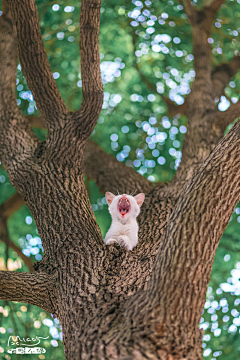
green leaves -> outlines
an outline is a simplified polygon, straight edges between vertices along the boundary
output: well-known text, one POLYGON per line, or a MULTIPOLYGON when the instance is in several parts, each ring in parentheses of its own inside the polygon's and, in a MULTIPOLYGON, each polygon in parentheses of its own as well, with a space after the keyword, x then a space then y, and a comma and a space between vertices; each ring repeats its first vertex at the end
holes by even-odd
MULTIPOLYGON (((102 0, 101 16, 100 43, 102 77, 104 84, 104 100, 102 112, 91 138, 106 150, 153 182, 170 181, 181 158, 181 149, 187 122, 183 115, 169 116, 168 109, 162 97, 164 95, 178 104, 182 104, 190 89, 194 76, 194 60, 192 54, 191 26, 179 2, 163 0, 148 1, 102 0)), ((214 263, 207 300, 200 326, 205 329, 203 340, 204 358, 211 359, 235 360, 239 357, 240 301, 240 286, 235 269, 239 270, 240 247, 239 242, 240 212, 237 208, 221 241, 214 263)), ((37 3, 44 44, 54 76, 63 98, 70 110, 79 109, 82 100, 79 45, 79 16, 80 2, 74 1, 66 4, 62 1, 53 2, 38 0, 37 3)), ((46 343, 47 359, 64 359, 62 342, 58 340, 58 347, 50 343, 59 337, 53 328, 59 328, 50 315, 35 307, 18 303, 8 304, 0 301, 0 350, 5 356, 7 339, 12 334, 35 336, 51 337, 46 343), (49 326, 43 324, 46 317, 49 321, 44 323, 53 324, 49 326), (49 329, 54 333, 55 337, 49 334, 49 329)), ((227 0, 219 11, 209 41, 212 47, 212 63, 214 67, 223 62, 228 62, 239 50, 240 17, 239 0, 227 0)), ((9 237, 34 261, 39 260, 43 252, 34 221, 30 222, 31 215, 27 207, 23 206, 20 210, 13 214, 8 221, 9 237)), ((90 181, 87 185, 95 215, 104 236, 111 223, 105 200, 94 183, 90 181)), ((18 104, 25 115, 39 115, 35 102, 29 90, 19 65, 16 73, 17 79, 16 92, 18 104)), ((16 192, 9 182, 6 172, 0 169, 0 202, 3 203, 16 192)), ((232 80, 225 91, 226 97, 235 103, 239 98, 240 72, 232 80)), ((27 271, 27 267, 14 251, 10 251, 11 264, 15 270, 27 271)), ((0 266, 3 266, 4 246, 0 242, 0 266)), ((46 131, 35 130, 38 137, 45 141, 46 131)), ((194 1, 193 4, 200 8, 204 1, 194 1)))

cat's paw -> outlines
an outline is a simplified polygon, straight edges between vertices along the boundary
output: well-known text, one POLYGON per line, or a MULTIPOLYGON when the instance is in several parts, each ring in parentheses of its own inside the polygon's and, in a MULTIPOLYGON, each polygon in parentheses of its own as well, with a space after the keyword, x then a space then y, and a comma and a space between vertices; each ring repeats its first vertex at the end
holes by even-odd
POLYGON ((110 238, 107 240, 106 240, 105 244, 108 245, 115 244, 113 243, 118 243, 118 241, 116 239, 110 238))
POLYGON ((124 235, 119 236, 117 239, 117 243, 118 241, 119 245, 124 247, 128 250, 132 250, 132 246, 129 244, 130 240, 129 240, 128 236, 124 235))

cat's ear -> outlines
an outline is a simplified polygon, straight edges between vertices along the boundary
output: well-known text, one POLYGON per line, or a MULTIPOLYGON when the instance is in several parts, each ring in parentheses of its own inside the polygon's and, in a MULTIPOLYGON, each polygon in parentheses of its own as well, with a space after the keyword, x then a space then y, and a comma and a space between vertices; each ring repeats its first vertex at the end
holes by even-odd
POLYGON ((115 195, 110 192, 106 192, 105 195, 108 205, 110 205, 115 197, 115 195))
POLYGON ((140 207, 144 201, 145 197, 145 194, 143 193, 141 193, 139 194, 134 197, 137 202, 137 203, 140 207))

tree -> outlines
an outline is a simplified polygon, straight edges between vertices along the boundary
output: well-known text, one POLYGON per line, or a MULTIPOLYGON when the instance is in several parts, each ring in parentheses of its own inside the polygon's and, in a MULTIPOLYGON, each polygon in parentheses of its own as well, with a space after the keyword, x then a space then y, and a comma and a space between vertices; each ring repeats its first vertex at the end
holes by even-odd
MULTIPOLYGON (((66 359, 93 358, 117 358, 202 359, 201 336, 199 325, 214 257, 223 232, 239 199, 239 122, 223 137, 226 126, 233 122, 239 114, 240 103, 233 104, 223 113, 218 110, 216 101, 240 66, 239 55, 235 55, 229 63, 222 64, 212 69, 209 39, 213 22, 224 1, 215 0, 199 9, 188 1, 184 3, 186 13, 192 26, 195 79, 181 109, 169 99, 165 99, 171 113, 184 112, 188 120, 188 130, 184 139, 181 162, 171 183, 159 183, 155 186, 141 175, 101 150, 96 144, 88 140, 97 122, 102 106, 103 91, 99 67, 98 35, 101 4, 99 0, 81 1, 80 38, 82 93, 82 103, 79 111, 69 111, 62 99, 53 77, 43 45, 36 6, 33 0, 9 0, 11 16, 5 10, 0 22, 1 70, 0 74, 1 90, 1 160, 13 185, 29 207, 34 218, 44 247, 44 258, 36 264, 34 273, 1 271, 0 289, 1 299, 19 301, 36 305, 53 314, 59 319, 63 329, 66 359), (100 230, 93 213, 84 181, 84 173, 94 180, 102 192, 113 190, 115 186, 122 194, 138 190, 146 193, 146 200, 139 217, 139 245, 130 253, 118 245, 104 246, 100 230), (33 132, 28 118, 24 117, 17 107, 15 96, 15 71, 17 55, 11 18, 16 27, 16 39, 21 66, 48 132, 47 141, 40 141, 33 132)), ((148 81, 146 75, 140 71, 142 81, 148 81)))

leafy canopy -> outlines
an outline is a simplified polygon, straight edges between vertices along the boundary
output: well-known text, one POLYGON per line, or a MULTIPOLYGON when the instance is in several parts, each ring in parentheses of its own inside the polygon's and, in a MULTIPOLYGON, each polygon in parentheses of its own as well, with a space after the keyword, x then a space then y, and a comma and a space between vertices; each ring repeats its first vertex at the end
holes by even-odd
MULTIPOLYGON (((102 80, 104 84, 104 100, 102 112, 91 138, 99 144, 105 151, 114 155, 118 160, 126 163, 154 183, 171 180, 181 159, 181 148, 188 120, 182 115, 170 116, 164 98, 169 98, 180 106, 189 92, 195 76, 192 51, 191 26, 180 2, 161 0, 149 1, 103 0, 101 11, 100 50, 102 80)), ((204 358, 211 359, 235 360, 239 357, 240 331, 240 270, 239 253, 240 207, 237 207, 223 236, 216 256, 206 302, 200 325, 204 329, 203 344, 204 358)), ((82 98, 79 45, 79 22, 80 2, 48 1, 37 0, 40 22, 44 43, 53 73, 63 98, 70 110, 79 109, 82 98)), ((7 358, 7 341, 10 334, 26 337, 42 336, 50 338, 43 343, 47 351, 47 359, 64 359, 63 347, 61 343, 61 331, 58 320, 35 306, 0 301, 0 352, 7 358)), ((213 67, 223 62, 227 62, 238 53, 240 26, 240 0, 227 0, 218 13, 209 42, 212 47, 212 63, 213 67)), ((33 262, 41 260, 43 251, 34 221, 27 207, 23 206, 8 219, 8 228, 9 236, 33 262)), ((86 184, 97 220, 104 236, 110 224, 110 220, 105 199, 94 183, 86 177, 86 184)), ((34 99, 27 85, 19 63, 16 75, 16 89, 17 103, 25 115, 39 115, 34 99)), ((240 72, 231 81, 217 105, 222 112, 239 99, 240 72)), ((1 167, 0 176, 0 200, 2 204, 16 192, 9 181, 6 173, 1 167)), ((10 249, 7 264, 9 270, 28 271, 27 267, 17 254, 10 249)), ((0 242, 0 269, 6 269, 5 246, 0 242)), ((37 135, 44 141, 46 130, 34 129, 37 135)), ((193 0, 193 4, 200 8, 209 2, 193 0)), ((29 355, 29 359, 45 359, 44 355, 29 355)))

